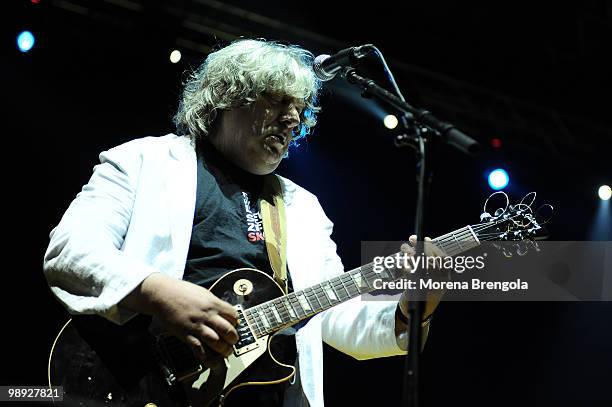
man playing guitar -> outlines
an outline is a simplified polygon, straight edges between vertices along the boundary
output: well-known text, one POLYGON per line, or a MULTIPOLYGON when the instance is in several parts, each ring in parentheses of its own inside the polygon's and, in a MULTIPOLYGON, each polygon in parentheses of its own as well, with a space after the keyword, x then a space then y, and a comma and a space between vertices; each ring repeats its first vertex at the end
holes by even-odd
MULTIPOLYGON (((258 386, 226 398, 225 405, 242 405, 247 397, 252 405, 323 407, 323 362, 322 341, 359 360, 405 354, 406 298, 397 303, 351 299, 335 305, 334 288, 326 287, 312 304, 307 297, 297 297, 295 308, 281 306, 288 314, 280 317, 275 308, 262 314, 246 314, 248 326, 239 329, 240 308, 213 293, 210 286, 233 269, 253 269, 227 288, 247 298, 258 270, 274 279, 284 295, 341 275, 344 270, 331 237, 332 225, 314 195, 287 179, 273 174, 292 143, 307 135, 316 122, 319 83, 312 70, 312 54, 300 48, 257 40, 239 40, 209 55, 185 85, 175 119, 177 134, 135 140, 103 152, 90 180, 69 207, 58 226, 52 232, 44 264, 45 275, 54 294, 72 314, 96 314, 122 326, 138 314, 153 316, 167 332, 187 345, 205 369, 223 364, 223 359, 237 353, 241 329, 250 329, 261 334, 267 325, 301 311, 310 317, 280 351, 299 363, 299 376, 274 387, 258 386), (263 206, 270 202, 269 228, 263 206), (318 307, 326 312, 309 312, 318 307)), ((432 315, 438 299, 427 302, 425 315, 432 315)), ((429 254, 442 255, 434 246, 429 254)), ((407 244, 402 250, 412 252, 407 244)))

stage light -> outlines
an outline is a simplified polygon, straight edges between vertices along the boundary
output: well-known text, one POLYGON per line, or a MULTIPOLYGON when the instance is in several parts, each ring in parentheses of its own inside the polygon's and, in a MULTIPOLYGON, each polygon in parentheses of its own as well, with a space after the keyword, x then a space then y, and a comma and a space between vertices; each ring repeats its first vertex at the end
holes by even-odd
POLYGON ((181 57, 181 52, 178 50, 173 50, 170 55, 170 61, 173 63, 177 63, 180 61, 181 57))
POLYGON ((612 196, 612 190, 610 186, 606 185, 603 185, 599 187, 598 191, 598 195, 600 199, 605 201, 609 200, 612 196))
POLYGON ((392 115, 386 115, 383 120, 385 127, 389 128, 387 129, 392 129, 396 128, 398 124, 398 120, 396 116, 392 115))
POLYGON ((489 174, 488 178, 488 182, 490 187, 495 190, 500 190, 506 187, 509 182, 509 178, 508 174, 505 170, 501 169, 495 169, 489 174))
POLYGON ((34 35, 29 31, 23 31, 18 35, 17 40, 17 44, 20 51, 24 53, 29 51, 34 45, 35 41, 34 35))

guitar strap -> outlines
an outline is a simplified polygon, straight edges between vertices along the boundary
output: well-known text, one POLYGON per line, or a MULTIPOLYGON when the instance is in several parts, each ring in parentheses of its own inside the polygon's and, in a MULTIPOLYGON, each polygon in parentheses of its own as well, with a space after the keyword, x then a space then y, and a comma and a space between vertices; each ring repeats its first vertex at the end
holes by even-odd
POLYGON ((286 295, 288 290, 287 281, 286 240, 286 226, 285 209, 280 182, 276 175, 271 174, 264 177, 264 183, 261 202, 261 214, 263 223, 265 242, 267 252, 275 280, 280 286, 286 295))

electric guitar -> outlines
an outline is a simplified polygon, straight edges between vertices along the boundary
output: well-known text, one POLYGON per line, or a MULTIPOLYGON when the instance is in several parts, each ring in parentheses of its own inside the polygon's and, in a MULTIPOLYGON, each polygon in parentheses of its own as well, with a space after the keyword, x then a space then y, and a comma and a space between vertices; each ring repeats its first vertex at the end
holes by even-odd
MULTIPOLYGON (((65 399, 75 400, 86 406, 104 405, 131 406, 202 406, 221 405, 236 394, 254 386, 271 385, 288 382, 295 374, 295 368, 287 361, 279 361, 272 350, 274 342, 284 335, 275 335, 283 329, 292 326, 336 305, 374 290, 374 281, 378 279, 397 280, 407 271, 389 268, 376 273, 372 262, 310 287, 285 295, 279 285, 267 274, 254 269, 237 269, 226 274, 209 287, 212 293, 235 306, 238 314, 238 340, 231 355, 220 365, 210 368, 203 367, 186 344, 160 329, 149 317, 138 316, 120 327, 98 316, 76 316, 63 327, 56 339, 49 360, 49 385, 64 385, 65 399)), ((484 211, 479 224, 469 225, 433 239, 432 243, 439 247, 448 255, 453 256, 478 246, 483 241, 531 242, 535 246, 534 239, 541 238, 542 228, 529 204, 524 203, 525 198, 515 205, 509 205, 506 195, 507 205, 491 215, 484 211)))

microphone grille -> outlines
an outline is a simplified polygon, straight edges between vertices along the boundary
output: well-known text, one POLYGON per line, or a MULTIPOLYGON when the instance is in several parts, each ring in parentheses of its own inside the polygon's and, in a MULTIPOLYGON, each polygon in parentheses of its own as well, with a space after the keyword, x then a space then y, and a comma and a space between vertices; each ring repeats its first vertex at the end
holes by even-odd
POLYGON ((335 77, 335 73, 333 74, 326 72, 322 65, 326 60, 330 58, 330 55, 325 54, 321 54, 314 59, 313 64, 313 70, 317 78, 322 81, 329 81, 335 77))

